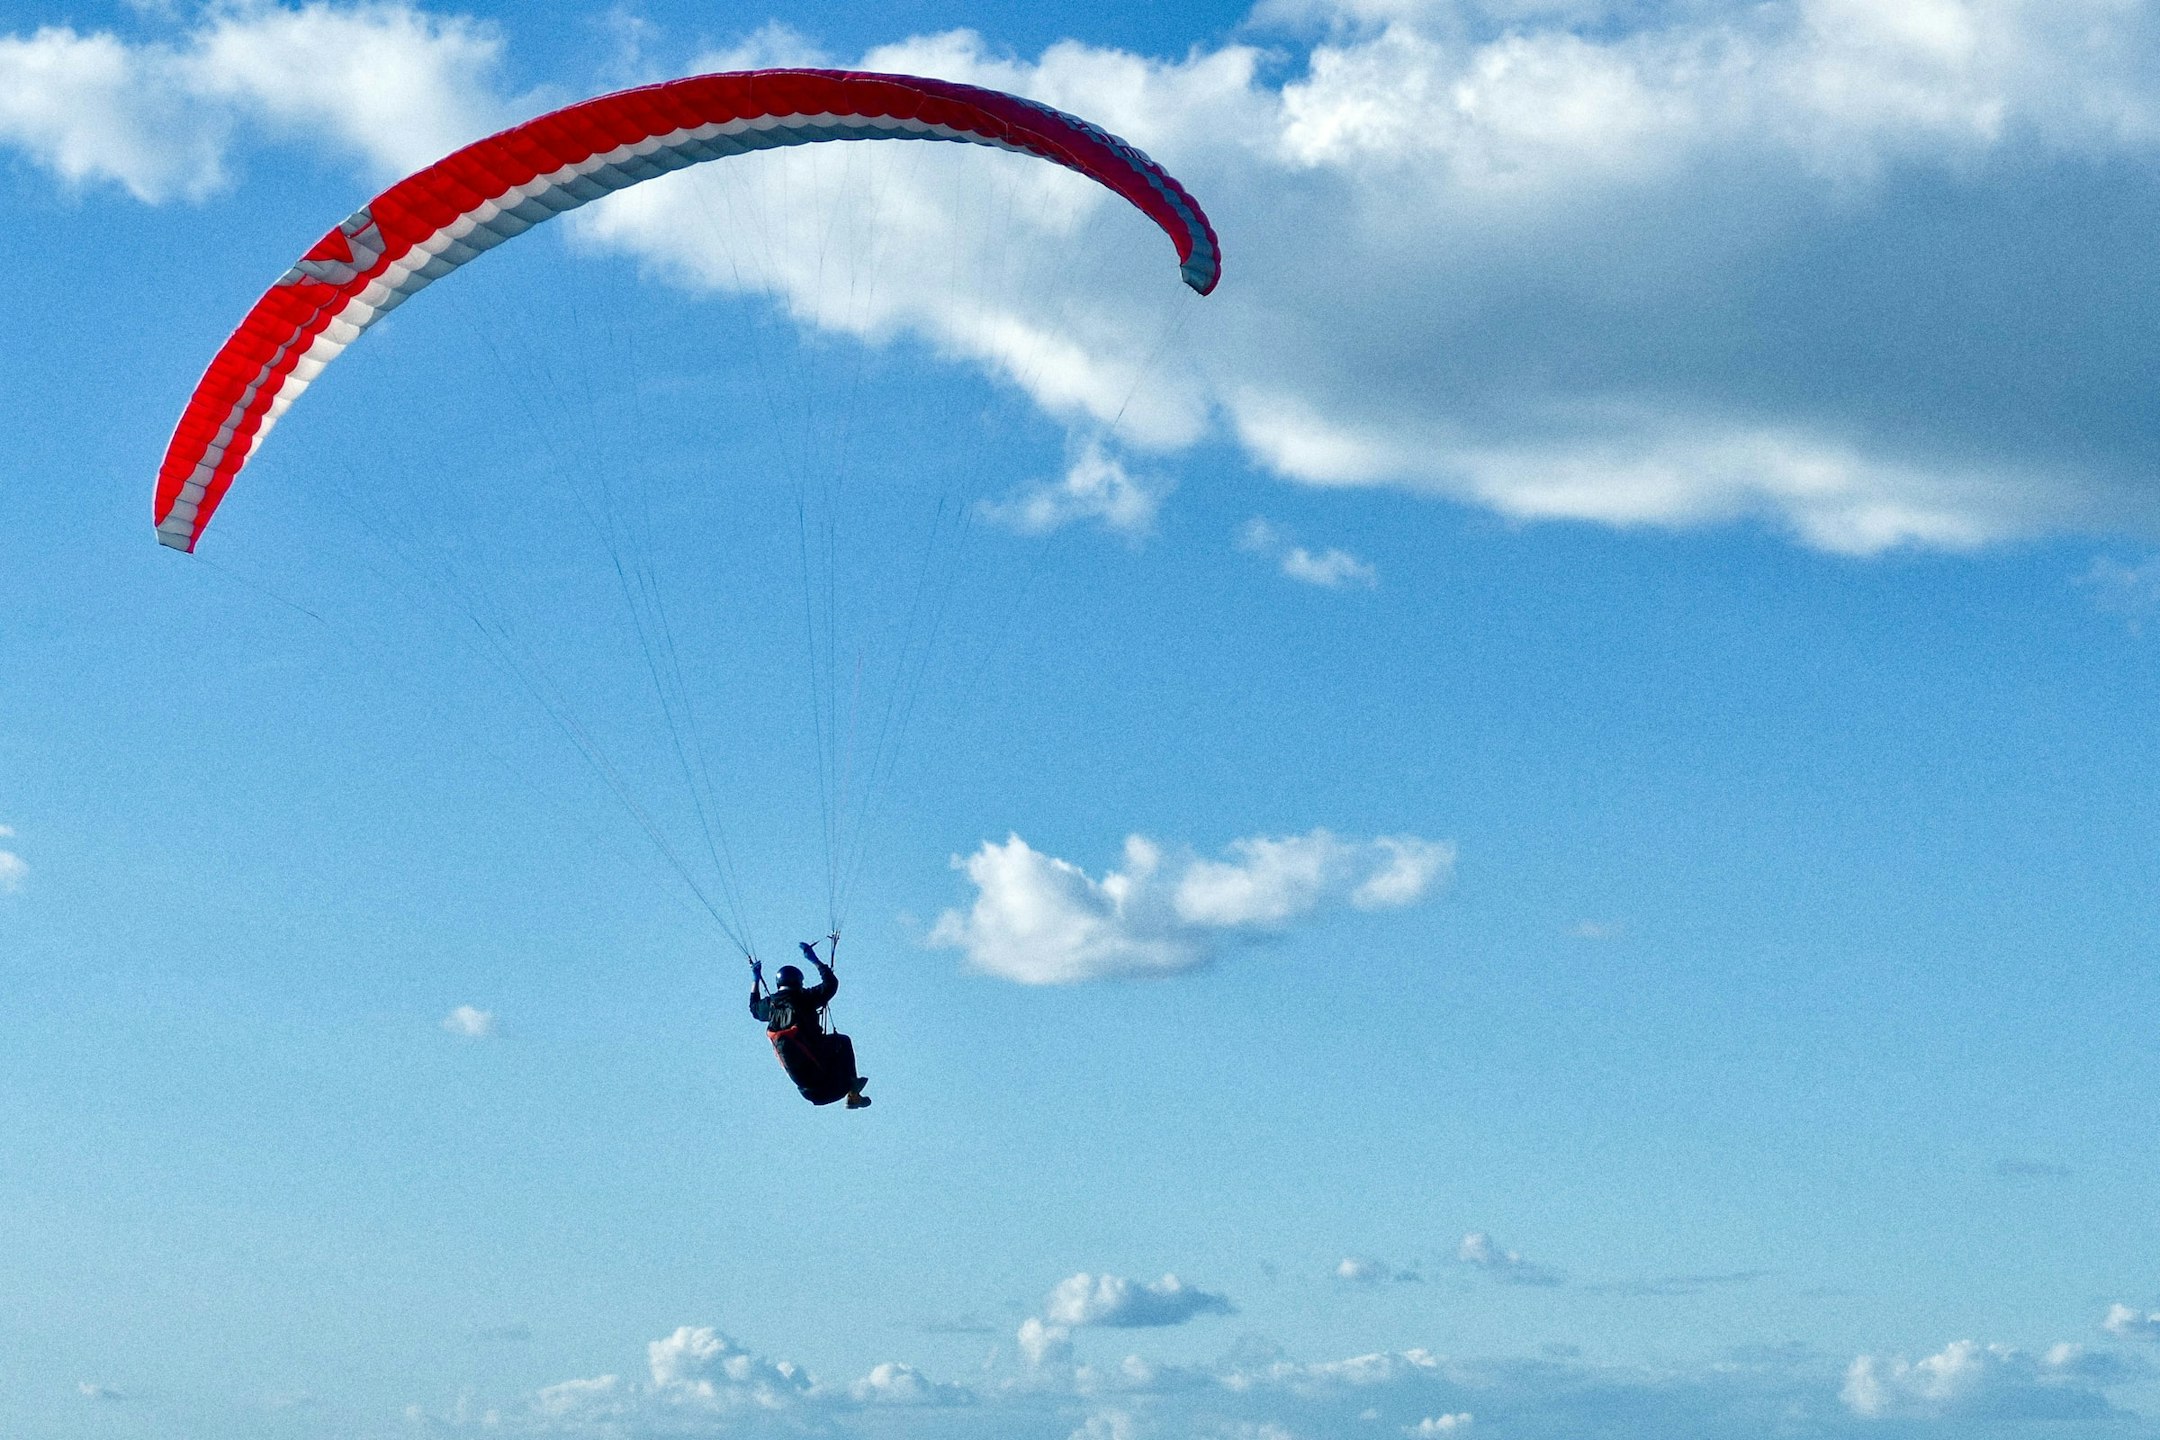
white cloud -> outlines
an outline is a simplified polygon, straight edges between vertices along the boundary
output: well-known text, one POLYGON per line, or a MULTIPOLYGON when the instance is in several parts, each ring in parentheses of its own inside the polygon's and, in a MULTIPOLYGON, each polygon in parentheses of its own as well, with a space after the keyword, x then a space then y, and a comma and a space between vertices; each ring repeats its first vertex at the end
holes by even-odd
MULTIPOLYGON (((434 1417, 448 1429, 472 1428, 492 1433, 611 1433, 619 1429, 689 1435, 732 1433, 744 1426, 797 1414, 814 1407, 851 1406, 857 1403, 849 1390, 821 1390, 807 1373, 793 1364, 756 1355, 708 1326, 684 1326, 647 1346, 647 1379, 643 1383, 612 1374, 567 1380, 538 1389, 529 1405, 513 1411, 488 1410, 474 1415, 465 1405, 448 1417, 434 1417)), ((896 1394, 906 1382, 889 1371, 885 1382, 896 1394)))
POLYGON ((975 968, 1025 984, 1053 984, 1173 973, 1205 964, 1224 940, 1276 932, 1334 899, 1368 910, 1413 904, 1445 880, 1454 860, 1453 846, 1402 835, 1355 843, 1316 829, 1303 836, 1247 838, 1233 842, 1222 860, 1166 852, 1158 843, 1136 834, 1126 841, 1123 866, 1097 881, 1069 862, 1036 851, 1015 834, 954 862, 977 888, 970 909, 944 911, 928 937, 931 945, 961 949, 975 968))
POLYGON ((198 198, 224 179, 222 159, 229 122, 195 104, 178 58, 160 50, 134 50, 108 34, 83 35, 65 26, 46 26, 29 35, 0 37, 0 141, 28 154, 72 185, 115 182, 143 201, 158 201, 180 194, 198 198))
POLYGON ((709 1327, 681 1326, 669 1336, 648 1344, 648 1366, 654 1391, 677 1398, 689 1398, 717 1407, 774 1409, 813 1388, 808 1375, 788 1361, 765 1361, 709 1327))
POLYGON ((1529 1261, 1517 1251, 1500 1245, 1486 1232, 1471 1232, 1464 1235, 1458 1245, 1456 1258, 1460 1263, 1496 1276, 1511 1283, 1530 1285, 1557 1285, 1562 1279, 1553 1271, 1529 1261))
POLYGON ((1229 1371, 1224 1382, 1234 1389, 1284 1389, 1299 1393, 1332 1388, 1365 1389, 1445 1376, 1449 1369, 1440 1357, 1421 1347, 1398 1352, 1374 1352, 1340 1360, 1305 1363, 1279 1359, 1255 1368, 1229 1371))
POLYGON ((311 3, 298 7, 252 4, 218 14, 194 37, 187 58, 191 86, 202 96, 286 138, 310 141, 327 138, 361 157, 376 179, 397 178, 518 118, 519 107, 495 94, 493 84, 503 42, 491 25, 461 17, 440 17, 399 0, 346 5, 311 3))
POLYGON ((2058 1344, 2038 1356, 2007 1346, 1960 1340, 1918 1361, 1862 1355, 1850 1363, 1840 1397, 1853 1414, 1869 1419, 1996 1415, 2032 1419, 2071 1419, 2103 1415, 2111 1408, 2095 1386, 2120 1378, 2120 1365, 2107 1356, 2096 1356, 2075 1345, 2058 1344))
POLYGON ((930 1380, 912 1366, 899 1362, 885 1362, 877 1365, 865 1376, 848 1387, 851 1397, 859 1403, 878 1406, 935 1407, 969 1404, 974 1397, 967 1387, 930 1380))
MULTIPOLYGON (((862 274, 784 228, 755 279, 698 215, 689 176, 613 200, 584 227, 594 242, 640 254, 705 288, 766 291, 802 322, 880 341, 907 331, 1022 388, 1050 413, 1151 448, 1189 444, 1219 415, 1262 465, 1305 484, 1398 486, 1519 517, 1678 527, 1765 519, 1819 548, 1862 554, 1902 545, 1960 549, 2063 526, 2160 522, 2128 449, 2096 467, 2077 457, 2075 423, 1979 445, 1975 393, 2012 394, 2030 359, 2008 324, 2000 341, 1926 351, 1924 383, 1947 400, 1896 419, 1854 397, 1916 381, 1909 351, 1921 289, 1885 282, 1889 302, 1854 320, 1855 273, 1825 267, 1823 226, 1911 243, 1916 174, 1996 179, 2010 196, 2033 170, 2160 151, 2160 18, 2104 0, 1953 0, 1891 8, 1850 0, 1613 9, 1578 30, 1580 5, 1359 2, 1290 7, 1341 25, 1299 53, 1288 82, 1272 83, 1257 48, 1235 44, 1166 62, 1064 41, 1029 63, 961 32, 874 49, 859 63, 1013 88, 1096 118, 1162 158, 1210 205, 1226 238, 1227 278, 1215 298, 1190 306, 1191 359, 1137 387, 1164 306, 1073 272, 1075 222, 1114 203, 1063 175, 1015 175, 997 235, 956 217, 898 156, 874 161, 881 206, 905 218, 875 257, 891 278, 870 305, 833 303, 862 274), (944 280, 956 267, 1005 277, 995 299, 959 298, 944 280)), ((1927 252, 1928 273, 1981 315, 2015 319, 1963 244, 1927 252)), ((1283 562, 1312 583, 1366 583, 1361 560, 1342 552, 1284 551, 1283 562)), ((2144 444, 2123 421, 2117 448, 2144 444)))
POLYGON ((1057 1368, 1070 1365, 1073 1351, 1070 1329, 1050 1324, 1038 1317, 1028 1317, 1019 1327, 1016 1338, 1021 1354, 1029 1367, 1035 1369, 1057 1368))
POLYGON ((1351 905, 1366 910, 1396 908, 1417 902, 1451 874, 1457 851, 1452 843, 1427 841, 1411 836, 1383 837, 1371 841, 1372 850, 1386 859, 1350 892, 1351 905))
MULTIPOLYGON (((1841 1376, 1837 1363, 1799 1346, 1698 1364, 1663 1362, 1654 1369, 1590 1365, 1574 1359, 1460 1361, 1415 1348, 1304 1363, 1276 1355, 1192 1368, 1163 1365, 1136 1354, 1104 1367, 1072 1363, 1071 1330, 1032 1319, 1021 1329, 1021 1368, 991 1364, 970 1381, 937 1381, 896 1360, 849 1384, 822 1384, 791 1364, 766 1359, 704 1327, 685 1327, 648 1347, 648 1379, 608 1374, 546 1386, 507 1406, 462 1399, 446 1414, 408 1413, 425 1430, 482 1435, 758 1437, 829 1435, 838 1440, 937 1440, 958 1434, 1061 1440, 1070 1436, 1163 1440, 1347 1440, 1351 1436, 1503 1434, 1548 1440, 1607 1434, 1693 1440, 1772 1434, 1829 1440, 1875 1432, 1878 1420, 2041 1421, 2089 1418, 2114 1433, 2137 1418, 2111 1406, 2106 1390, 2140 1377, 2136 1368, 2065 1345, 2031 1357, 2002 1347, 1956 1346, 1915 1366, 1864 1358, 1841 1376)), ((2011 1424, 1988 1434, 2041 1433, 2011 1424)))
POLYGON ((1617 939, 1626 933, 1625 922, 1616 920, 1606 921, 1582 919, 1569 926, 1567 933, 1573 938, 1594 941, 1617 939))
POLYGON ((537 1392, 535 1408, 539 1414, 550 1418, 597 1419, 604 1415, 620 1415, 625 1409, 629 1392, 616 1374, 568 1380, 544 1387, 537 1392))
POLYGON ((1293 546, 1280 558, 1283 573, 1294 579, 1325 588, 1340 588, 1351 584, 1369 588, 1377 584, 1377 571, 1372 565, 1339 548, 1332 547, 1317 553, 1300 546, 1293 546))
POLYGON ((1050 1325, 1067 1329, 1091 1326, 1122 1328, 1140 1328, 1179 1325, 1202 1315, 1234 1313, 1228 1297, 1187 1286, 1173 1273, 1156 1282, 1140 1282, 1112 1275, 1093 1275, 1083 1272, 1061 1281, 1045 1300, 1044 1319, 1050 1325))
POLYGON ((443 1029, 451 1033, 469 1038, 484 1038, 494 1033, 495 1019, 493 1012, 479 1009, 470 1005, 460 1005, 443 1018, 441 1024, 443 1029))
MULTIPOLYGON (((573 231, 584 245, 635 255, 688 289, 765 297, 803 326, 882 345, 911 336, 1016 388, 1073 429, 1079 459, 1064 478, 1001 502, 997 514, 1040 529, 1085 518, 1134 532, 1150 521, 1165 482, 1135 475, 1091 438, 1111 433, 1123 444, 1152 450, 1191 444, 1209 431, 1212 403, 1206 379, 1167 342, 1187 316, 1162 239, 1102 188, 1062 168, 987 154, 919 154, 916 146, 818 147, 690 169, 617 194, 573 217, 573 231)), ((1168 69, 1134 55, 1062 42, 1033 65, 996 58, 974 34, 956 32, 874 49, 855 63, 859 68, 941 76, 1006 89, 1075 108, 1143 147, 1168 129, 1207 122, 1217 107, 1209 97, 1248 95, 1254 56, 1243 48, 1203 55, 1168 69)), ((735 63, 738 52, 698 56, 693 71, 735 63)))
POLYGON ((1317 553, 1293 542, 1282 528, 1258 516, 1241 527, 1237 536, 1237 548, 1273 559, 1285 576, 1327 589, 1354 585, 1371 588, 1377 585, 1377 568, 1341 548, 1332 547, 1317 553))
POLYGON ((438 17, 407 3, 275 5, 246 3, 216 7, 177 43, 132 43, 110 32, 83 33, 61 24, 25 34, 0 36, 0 143, 17 149, 74 186, 114 184, 146 202, 203 197, 228 182, 228 153, 242 130, 357 157, 373 180, 395 178, 515 119, 521 107, 493 89, 502 42, 490 26, 466 19, 438 17))
POLYGON ((1384 1261, 1369 1257, 1344 1257, 1335 1267, 1332 1273, 1336 1279, 1352 1284, 1363 1285, 1377 1285, 1387 1283, 1413 1283, 1423 1278, 1413 1270, 1400 1269, 1384 1261))
POLYGON ((1141 1440, 1148 1432, 1141 1422, 1128 1410, 1102 1410, 1090 1414, 1080 1426, 1071 1432, 1067 1440, 1141 1440))
POLYGON ((981 502, 984 517, 1025 534, 1045 534, 1075 523, 1092 522, 1136 541, 1152 532, 1162 501, 1173 486, 1165 479, 1134 476, 1120 460, 1108 454, 1099 439, 1091 439, 1082 445, 1061 480, 1037 482, 1001 500, 981 502))
POLYGON ((2120 1337, 2153 1340, 2160 1340, 2160 1311, 2143 1312, 2119 1302, 2111 1305, 2103 1323, 2105 1330, 2120 1337))
POLYGON ((118 1388, 93 1382, 84 1381, 78 1383, 76 1387, 78 1394, 87 1399, 95 1401, 120 1401, 130 1398, 127 1392, 118 1388))

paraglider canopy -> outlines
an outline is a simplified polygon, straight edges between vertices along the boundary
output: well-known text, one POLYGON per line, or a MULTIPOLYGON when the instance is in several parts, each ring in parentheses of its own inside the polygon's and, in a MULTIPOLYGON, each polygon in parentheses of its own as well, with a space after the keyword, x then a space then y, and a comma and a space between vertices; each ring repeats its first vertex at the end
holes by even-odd
POLYGON ((280 417, 330 361, 376 320, 435 280, 538 223, 616 191, 689 165, 752 151, 832 140, 911 139, 972 143, 1024 153, 1070 168, 1109 188, 1149 217, 1174 242, 1185 284, 1206 295, 1220 279, 1220 256, 1214 231, 1197 203, 1174 178, 1134 147, 1082 119, 1015 95, 921 77, 812 69, 776 69, 699 76, 627 90, 578 103, 483 139, 400 181, 332 229, 266 292, 214 358, 178 423, 159 474, 154 515, 161 544, 191 552, 238 472, 280 417))

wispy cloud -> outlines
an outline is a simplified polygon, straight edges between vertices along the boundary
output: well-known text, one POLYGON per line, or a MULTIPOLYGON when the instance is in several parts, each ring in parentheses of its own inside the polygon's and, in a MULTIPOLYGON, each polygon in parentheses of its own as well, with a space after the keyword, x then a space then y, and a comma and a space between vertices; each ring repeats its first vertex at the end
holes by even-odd
POLYGON ((1994 1173, 1999 1177, 2009 1179, 2058 1179, 2067 1178, 2073 1173, 2069 1167, 2060 1164, 2019 1158, 2006 1158, 1995 1162, 1994 1173))
POLYGON ((1338 547, 1316 552, 1294 543, 1292 537, 1281 527, 1259 516, 1244 523, 1237 533, 1236 544, 1240 550, 1262 556, 1276 563, 1281 573, 1293 579, 1322 588, 1373 587, 1379 582, 1375 566, 1338 547))
POLYGON ((1304 835, 1238 839, 1220 860, 1170 850, 1140 835, 1127 838, 1123 866, 1095 880, 1075 864, 1036 851, 1016 834, 955 861, 978 891, 969 909, 944 911, 928 938, 932 945, 961 949, 971 964, 987 973, 1030 984, 1053 984, 1176 973, 1207 963, 1225 941, 1273 934, 1331 902, 1375 910, 1413 904, 1445 881, 1455 859, 1453 846, 1405 835, 1350 842, 1319 828, 1304 835))
POLYGON ((2111 557, 2096 557, 2077 582, 2091 591, 2096 605, 2103 611, 2122 616, 2133 632, 2141 632, 2145 621, 2160 611, 2160 555, 2134 564, 2126 564, 2111 557))
MULTIPOLYGON (((0 893, 14 893, 20 890, 29 872, 28 864, 11 848, 0 846, 0 893)), ((12 841, 16 832, 8 826, 0 825, 0 841, 12 841)))
POLYGON ((484 1038, 493 1034, 495 1029, 495 1018, 494 1013, 468 1005, 459 1005, 443 1018, 441 1025, 443 1029, 453 1034, 472 1039, 484 1038))
POLYGON ((1645 1298, 1692 1296, 1710 1290, 1751 1284, 1767 1277, 1772 1272, 1761 1270, 1748 1270, 1581 1283, 1577 1288, 1586 1293, 1645 1298))
POLYGON ((1173 487, 1168 479, 1135 475, 1098 440, 1092 439, 1080 447, 1061 479, 1034 483, 1003 499, 982 503, 984 517, 1025 534, 1044 534, 1077 523, 1091 523, 1135 541, 1152 533, 1162 502, 1173 487))
POLYGON ((999 1327, 977 1315, 966 1314, 955 1317, 926 1319, 916 1322, 913 1328, 923 1334, 945 1336, 985 1336, 999 1333, 999 1327))

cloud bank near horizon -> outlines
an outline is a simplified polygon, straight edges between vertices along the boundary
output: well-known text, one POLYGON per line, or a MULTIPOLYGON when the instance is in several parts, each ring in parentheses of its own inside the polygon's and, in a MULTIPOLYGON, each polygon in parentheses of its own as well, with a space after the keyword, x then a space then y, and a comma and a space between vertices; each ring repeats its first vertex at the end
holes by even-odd
POLYGON ((1653 1370, 1572 1360, 1460 1360, 1417 1347, 1313 1362, 1293 1360, 1250 1335, 1218 1362, 1167 1366, 1132 1352, 1112 1361, 1077 1361, 1072 1334, 1031 1319, 1023 1330, 1019 1369, 993 1362, 971 1381, 940 1381, 901 1361, 882 1361, 856 1380, 824 1380, 793 1362, 766 1357, 710 1327, 687 1325, 648 1345, 643 1376, 607 1374, 548 1385, 506 1406, 413 1407, 406 1413, 423 1433, 532 1435, 661 1434, 685 1436, 996 1436, 1003 1440, 1176 1440, 1196 1436, 1324 1440, 1489 1431, 1546 1440, 1585 1435, 1690 1440, 1773 1433, 1801 1440, 1850 1440, 1885 1435, 2038 1434, 2065 1437, 2123 1433, 2139 1421, 2109 1396, 2141 1372, 2120 1356, 2063 1342, 2038 1353, 1962 1340, 1918 1361, 1862 1354, 1847 1365, 1800 1347, 1653 1370))
MULTIPOLYGON (((828 267, 769 265, 748 281, 698 210, 719 179, 694 171, 630 191, 572 221, 579 244, 636 257, 684 287, 768 293, 800 326, 884 343, 908 335, 1023 390, 1078 437, 1163 453, 1227 431, 1261 470, 1301 485, 1402 488, 1513 517, 1675 527, 1759 521, 1823 550, 1956 549, 2067 530, 2160 534, 2159 449, 2138 383, 2160 360, 2146 217, 2160 192, 2160 12, 2097 0, 1936 0, 1894 8, 1837 0, 1673 7, 1519 6, 1457 0, 1274 0, 1237 40, 1166 60, 1068 40, 1024 60, 969 32, 911 38, 839 58, 779 29, 677 68, 829 58, 1010 88, 1092 117, 1163 159, 1205 199, 1227 240, 1223 290, 1191 307, 1187 364, 1136 385, 1160 326, 1160 298, 1085 292, 1068 271, 1073 237, 1116 202, 1051 166, 1015 176, 1002 291, 963 300, 938 282, 989 242, 946 213, 898 156, 861 161, 880 186, 889 230, 838 242, 891 277, 873 303, 841 303, 828 267)), ((0 38, 0 141, 75 187, 116 186, 148 203, 217 194, 244 145, 323 141, 380 180, 537 106, 503 89, 499 30, 457 13, 384 3, 231 6, 149 39, 54 26, 0 38)), ((1147 504, 1107 467, 1041 491, 1030 522, 1136 523, 1147 504)))

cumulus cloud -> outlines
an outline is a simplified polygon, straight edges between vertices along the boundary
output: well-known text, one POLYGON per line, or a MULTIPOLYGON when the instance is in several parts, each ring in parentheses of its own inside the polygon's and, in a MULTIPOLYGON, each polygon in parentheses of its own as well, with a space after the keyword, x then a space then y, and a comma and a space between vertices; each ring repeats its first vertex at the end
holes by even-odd
MULTIPOLYGON (((0 893, 14 893, 19 891, 28 874, 28 864, 11 849, 0 845, 0 893)), ((0 824, 0 841, 11 841, 16 834, 12 828, 0 824)))
POLYGON ((479 1009, 470 1005, 459 1005, 441 1021, 442 1028, 451 1033, 473 1039, 484 1038, 494 1033, 495 1018, 492 1012, 479 1009))
POLYGON ((1918 1361, 1862 1355, 1850 1363, 1840 1397, 1853 1414, 1869 1419, 1986 1416, 2034 1420, 2090 1418, 2107 1414, 2113 1408, 2097 1386, 2121 1378, 2119 1363, 2071 1344, 2059 1344, 2037 1355, 2006 1346, 1960 1340, 1918 1361))
POLYGON ((1406 1427, 1405 1434, 1427 1440, 1431 1437, 1459 1435, 1468 1429, 1474 1421, 1474 1415, 1469 1412, 1457 1412, 1443 1415, 1423 1418, 1414 1426, 1406 1427))
POLYGON ((1509 1283, 1528 1285, 1548 1286, 1562 1283, 1561 1277, 1555 1272, 1528 1260, 1517 1251, 1500 1245, 1486 1232, 1470 1232, 1463 1236, 1457 1247, 1456 1258, 1459 1263, 1490 1274, 1509 1283))
MULTIPOLYGON (((1284 478, 1316 485, 1404 487, 1519 517, 1680 526, 1763 518, 1820 547, 1861 554, 1899 545, 1963 548, 2056 527, 2153 523, 2156 506, 2140 480, 2153 458, 2123 366, 2060 334, 2085 316, 2090 259, 2024 271, 2050 302, 2013 308, 1965 238, 1981 227, 2031 257, 2076 254, 2095 243, 2073 218, 2058 236, 2032 220, 2025 187, 2066 181, 2098 212, 2129 217, 2145 202, 2101 163, 2160 150, 2160 18, 2101 0, 2038 7, 2001 0, 1896 8, 1838 0, 1605 10, 1586 28, 1563 5, 1477 6, 1338 0, 1262 12, 1324 22, 1282 81, 1243 43, 1162 61, 1068 41, 1021 61, 962 31, 877 48, 859 63, 1013 88, 1100 119, 1169 163, 1208 201, 1226 237, 1227 281, 1190 321, 1198 362, 1132 392, 1133 363, 1150 352, 1158 301, 1079 303, 1069 264, 1074 221, 1112 203, 1063 176, 1023 176, 1006 216, 1020 236, 1019 282, 991 304, 956 301, 937 279, 1003 241, 942 220, 895 158, 879 193, 918 230, 877 252, 901 277, 874 306, 833 313, 831 247, 776 246, 783 266, 746 283, 743 261, 692 219, 691 181, 612 202, 587 233, 715 289, 764 288, 807 322, 871 337, 909 332, 1023 387, 1049 412, 1159 447, 1190 443, 1219 416, 1254 458, 1284 478), (2094 400, 2076 419, 2023 384, 2038 343, 2094 400), (1941 224, 1944 185, 1972 212, 1941 224), (1890 390, 1917 402, 1894 410, 1864 399, 1890 390)), ((1303 578, 1359 584, 1355 557, 1305 552, 1303 578)), ((2106 264, 2150 264, 2112 248, 2106 264)))
POLYGON ((1333 1274, 1337 1280, 1356 1285, 1376 1285, 1388 1283, 1414 1283, 1422 1278, 1416 1271, 1396 1267, 1384 1261, 1369 1257, 1345 1257, 1334 1267, 1333 1274))
POLYGON ((865 1400, 858 1402, 851 1387, 823 1388, 794 1363, 761 1357, 708 1326, 685 1326, 647 1345, 646 1379, 640 1381, 612 1373, 563 1381, 539 1389, 522 1408, 506 1411, 490 1408, 475 1415, 464 1405, 449 1415, 430 1417, 443 1428, 543 1434, 630 1431, 692 1435, 726 1433, 820 1408, 851 1408, 858 1403, 872 1403, 879 1390, 896 1396, 913 1388, 897 1370, 887 1371, 881 1382, 866 1376, 865 1400))
POLYGON ((878 1406, 939 1407, 972 1403, 973 1394, 964 1386, 930 1380, 912 1366, 899 1362, 884 1362, 873 1367, 869 1374, 849 1386, 849 1395, 859 1403, 878 1406))
POLYGON ((1454 861, 1454 846, 1403 835, 1355 843, 1320 828, 1301 836, 1248 838, 1232 842, 1222 860, 1172 852, 1140 835, 1127 838, 1122 867, 1096 880, 1074 864, 1036 851, 1016 834, 954 861, 978 890, 970 909, 944 911, 929 935, 931 945, 960 949, 977 969, 1022 983, 1052 984, 1175 973, 1206 964, 1226 940, 1275 933, 1333 901, 1373 910, 1414 904, 1446 879, 1454 861))
POLYGON ((1273 560, 1285 576, 1326 589, 1353 586, 1371 588, 1377 585, 1377 570, 1373 565, 1340 548, 1332 547, 1318 553, 1293 542, 1286 531, 1262 517, 1255 517, 1242 526, 1235 537, 1238 549, 1273 560))
POLYGON ((1172 487, 1167 480, 1135 475, 1096 438, 1082 445, 1061 480, 1034 483, 1003 499, 981 503, 984 517, 1025 534, 1045 534, 1075 523, 1091 522, 1135 541, 1150 534, 1163 500, 1172 487))
POLYGON ((2119 1302, 2111 1305, 2103 1323, 2105 1330, 2120 1337, 2160 1341, 2160 1311, 2141 1311, 2119 1302))
POLYGON ((407 3, 273 5, 252 3, 215 7, 177 42, 131 42, 107 31, 85 33, 61 24, 0 38, 0 145, 10 146, 74 186, 117 185, 144 202, 203 197, 228 182, 228 157, 240 131, 332 149, 357 159, 372 179, 393 179, 513 119, 522 107, 494 88, 502 41, 491 27, 464 18, 438 17, 407 3))
POLYGON ((765 1361, 709 1327, 682 1326, 670 1335, 648 1344, 648 1368, 655 1391, 690 1395, 706 1401, 725 1399, 730 1403, 746 1402, 772 1409, 787 1398, 811 1389, 810 1377, 788 1361, 765 1361))
POLYGON ((1045 1299, 1044 1320, 1051 1325, 1069 1328, 1092 1326, 1119 1328, 1146 1328, 1180 1325, 1202 1315, 1234 1313, 1228 1297, 1185 1285, 1174 1273, 1154 1282, 1140 1282, 1112 1275, 1093 1275, 1083 1272, 1061 1281, 1045 1299))

